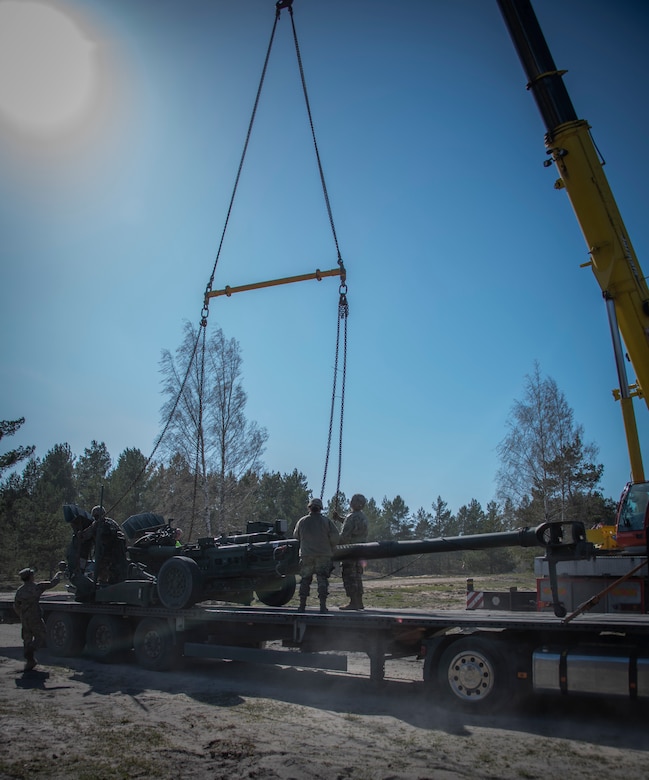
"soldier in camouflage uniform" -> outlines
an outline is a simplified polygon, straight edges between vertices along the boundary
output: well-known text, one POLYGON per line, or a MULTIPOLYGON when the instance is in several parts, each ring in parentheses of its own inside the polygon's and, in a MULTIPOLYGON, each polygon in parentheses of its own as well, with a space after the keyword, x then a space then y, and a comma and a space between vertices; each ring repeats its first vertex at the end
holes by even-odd
POLYGON ((106 516, 104 508, 100 506, 94 506, 91 512, 93 523, 91 527, 94 531, 95 547, 94 551, 96 568, 96 582, 101 585, 114 584, 124 581, 128 574, 128 564, 126 536, 116 521, 106 516))
MULTIPOLYGON (((352 511, 344 520, 340 536, 340 545, 363 543, 367 541, 368 531, 368 520, 362 510, 366 504, 366 498, 361 494, 354 494, 350 501, 352 511)), ((357 560, 343 560, 341 564, 341 572, 345 591, 350 600, 348 605, 339 608, 343 610, 363 610, 363 584, 362 580, 363 568, 362 562, 357 560)), ((342 521, 342 517, 335 512, 334 518, 342 521)))
POLYGON ((339 540, 339 532, 332 520, 322 513, 323 505, 319 498, 312 498, 308 505, 309 514, 301 518, 295 526, 294 535, 300 544, 300 562, 299 611, 305 611, 313 576, 317 577, 317 585, 320 608, 320 612, 327 612, 326 602, 328 594, 329 577, 333 568, 332 553, 339 540))
POLYGON ((16 592, 14 602, 14 609, 21 621, 25 663, 24 671, 31 671, 36 665, 34 654, 35 650, 45 645, 46 637, 46 628, 42 616, 39 604, 40 597, 44 591, 57 585, 60 579, 59 572, 51 581, 34 582, 34 569, 26 568, 20 571, 19 575, 23 583, 16 592))
POLYGON ((73 537, 67 552, 67 558, 69 577, 76 590, 77 601, 90 601, 94 599, 95 585, 115 584, 124 581, 128 577, 129 566, 126 537, 117 522, 107 516, 103 507, 94 506, 89 516, 86 512, 79 512, 72 517, 73 537), (88 564, 94 556, 94 569, 88 564))
POLYGON ((78 532, 77 535, 82 546, 86 543, 94 544, 95 576, 96 582, 100 584, 113 584, 125 580, 128 572, 127 546, 125 534, 116 521, 106 516, 104 508, 96 505, 91 511, 92 521, 91 525, 78 532))

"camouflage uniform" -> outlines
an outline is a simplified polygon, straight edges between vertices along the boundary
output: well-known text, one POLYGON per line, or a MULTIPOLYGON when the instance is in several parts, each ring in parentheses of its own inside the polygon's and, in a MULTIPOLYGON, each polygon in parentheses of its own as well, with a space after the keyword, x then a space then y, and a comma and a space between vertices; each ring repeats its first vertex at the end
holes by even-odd
POLYGON ((329 577, 333 568, 332 553, 339 540, 339 532, 333 521, 321 513, 322 503, 318 498, 309 501, 310 514, 299 519, 295 527, 294 536, 300 543, 300 573, 301 577, 299 589, 300 606, 299 610, 304 612, 314 574, 316 578, 321 612, 327 612, 326 601, 328 594, 329 577))
MULTIPOLYGON (((360 494, 354 494, 350 502, 353 511, 345 518, 341 531, 340 540, 341 545, 367 542, 368 532, 368 521, 362 509, 366 502, 365 498, 360 494)), ((364 609, 362 598, 363 594, 363 584, 362 580, 363 570, 362 562, 358 560, 342 560, 341 565, 341 572, 345 591, 350 600, 350 604, 341 609, 364 609)))
POLYGON ((94 507, 92 511, 92 522, 86 517, 81 516, 75 520, 74 533, 67 554, 70 579, 77 589, 77 596, 82 600, 91 600, 94 595, 93 581, 99 585, 114 584, 124 581, 128 575, 128 562, 126 536, 118 524, 112 519, 106 516, 102 507, 94 507), (93 580, 88 579, 88 562, 94 553, 94 567, 93 580))
POLYGON ((36 664, 34 657, 34 651, 44 646, 46 641, 46 628, 43 620, 39 603, 40 598, 44 591, 53 587, 58 584, 60 577, 58 573, 51 581, 33 582, 33 569, 24 569, 19 573, 24 582, 17 590, 14 601, 14 610, 20 618, 22 626, 21 632, 26 662, 25 671, 33 669, 36 664))
POLYGON ((124 533, 116 521, 107 517, 102 517, 96 521, 99 526, 95 539, 96 579, 99 584, 114 584, 124 581, 128 574, 128 563, 126 538, 124 533))

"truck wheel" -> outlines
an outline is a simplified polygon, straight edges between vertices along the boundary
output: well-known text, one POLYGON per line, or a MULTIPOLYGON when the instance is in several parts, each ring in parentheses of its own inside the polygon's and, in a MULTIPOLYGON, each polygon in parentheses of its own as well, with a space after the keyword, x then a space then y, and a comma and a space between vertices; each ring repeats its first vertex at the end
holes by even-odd
POLYGON ((296 588, 296 579, 294 575, 289 575, 278 582, 271 584, 267 587, 261 587, 256 590, 257 598, 264 604, 271 607, 280 607, 285 605, 293 598, 296 588))
POLYGON ((443 703, 455 708, 473 712, 487 710, 494 713, 504 702, 509 689, 504 660, 504 648, 495 642, 473 637, 465 637, 451 643, 442 654, 437 669, 437 680, 439 692, 443 703))
POLYGON ((181 655, 179 646, 175 643, 173 631, 167 620, 159 618, 144 618, 135 629, 134 642, 135 654, 139 665, 146 669, 154 671, 165 671, 172 668, 177 662, 181 655))
POLYGON ((62 612, 52 612, 48 617, 46 623, 46 642, 48 650, 56 657, 73 657, 81 655, 84 647, 85 635, 85 622, 82 615, 62 612))
POLYGON ((95 660, 106 663, 117 663, 123 661, 132 646, 132 634, 129 623, 126 619, 113 615, 93 615, 90 620, 86 632, 86 648, 89 655, 95 660))
POLYGON ((157 578, 157 584, 158 596, 162 605, 169 609, 181 609, 191 606, 201 599, 202 591, 202 584, 200 570, 197 563, 193 559, 183 556, 174 556, 166 561, 162 566, 157 578))

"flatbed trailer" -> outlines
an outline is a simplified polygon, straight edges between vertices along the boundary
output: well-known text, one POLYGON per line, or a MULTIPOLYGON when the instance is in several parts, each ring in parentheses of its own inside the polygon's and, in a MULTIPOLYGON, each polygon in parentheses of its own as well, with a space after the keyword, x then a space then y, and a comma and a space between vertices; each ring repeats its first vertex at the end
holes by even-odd
MULTIPOLYGON (((323 613, 282 608, 200 605, 182 610, 121 604, 84 604, 70 600, 62 593, 40 599, 47 628, 47 649, 57 657, 74 657, 83 653, 103 663, 123 661, 132 651, 141 667, 160 672, 171 669, 184 658, 208 658, 347 671, 346 653, 362 652, 370 658, 370 680, 383 680, 386 660, 411 657, 423 660, 423 681, 440 702, 475 711, 492 711, 498 705, 532 693, 568 695, 576 693, 649 700, 649 615, 582 614, 572 620, 545 613, 456 610, 367 610, 356 612, 331 611, 323 613)), ((0 599, 0 614, 5 621, 16 620, 11 599, 0 599)))

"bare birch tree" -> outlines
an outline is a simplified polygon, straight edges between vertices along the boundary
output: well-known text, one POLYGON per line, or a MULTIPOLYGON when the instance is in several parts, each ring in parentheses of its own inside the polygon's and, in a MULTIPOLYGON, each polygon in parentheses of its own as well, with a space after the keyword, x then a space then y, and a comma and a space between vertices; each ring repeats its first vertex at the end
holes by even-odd
POLYGON ((164 421, 171 420, 163 445, 164 450, 169 457, 180 455, 187 463, 194 464, 202 500, 202 512, 206 534, 213 535, 214 524, 222 534, 231 530, 229 512, 237 504, 237 491, 241 478, 249 472, 259 470, 268 432, 244 416, 247 396, 241 383, 242 360, 238 342, 234 339, 227 339, 220 328, 215 328, 206 340, 204 353, 200 345, 201 337, 190 323, 185 323, 185 337, 173 357, 166 349, 162 355, 163 391, 167 399, 161 410, 164 421))

